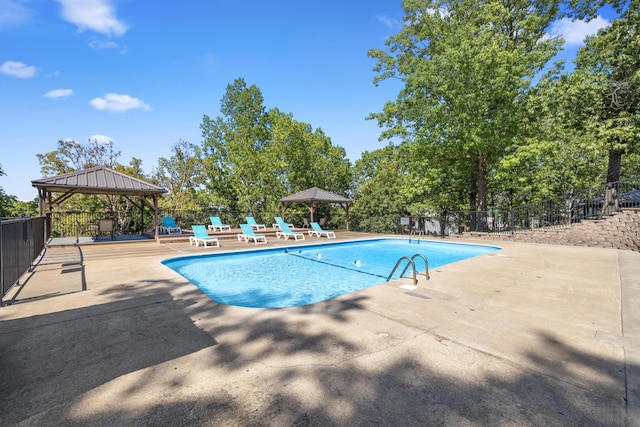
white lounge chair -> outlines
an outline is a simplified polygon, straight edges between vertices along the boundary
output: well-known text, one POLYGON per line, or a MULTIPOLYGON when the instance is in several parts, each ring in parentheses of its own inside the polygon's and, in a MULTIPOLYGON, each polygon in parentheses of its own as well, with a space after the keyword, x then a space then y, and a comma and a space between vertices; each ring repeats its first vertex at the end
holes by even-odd
POLYGON ((260 234, 256 234, 253 229, 249 224, 240 224, 241 229, 242 233, 237 235, 238 241, 244 240, 247 243, 250 239, 254 241, 255 244, 263 243, 267 243, 266 235, 260 234))
POLYGON ((317 222, 312 222, 310 223, 311 229, 308 230, 308 233, 310 236, 315 235, 316 237, 320 237, 325 236, 329 239, 330 238, 336 238, 335 232, 331 230, 323 230, 317 222))
POLYGON ((280 228, 281 231, 276 231, 276 236, 278 239, 282 236, 286 241, 289 237, 293 237, 296 241, 300 239, 305 240, 304 234, 300 232, 295 232, 290 229, 287 223, 284 222, 281 217, 275 217, 276 222, 280 228))
POLYGON ((210 243, 211 246, 220 247, 220 243, 217 237, 208 235, 207 228, 203 225, 193 225, 192 228, 194 235, 189 237, 190 244, 194 244, 198 247, 201 241, 206 248, 210 243))

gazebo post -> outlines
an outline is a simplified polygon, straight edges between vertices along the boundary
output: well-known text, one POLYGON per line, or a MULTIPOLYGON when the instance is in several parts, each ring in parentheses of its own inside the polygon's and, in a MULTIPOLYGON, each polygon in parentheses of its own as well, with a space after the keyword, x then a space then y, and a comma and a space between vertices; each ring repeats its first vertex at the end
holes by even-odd
POLYGON ((310 222, 314 222, 314 214, 316 207, 314 203, 313 202, 308 205, 308 208, 310 212, 310 222))
POLYGON ((343 208, 345 211, 346 227, 346 231, 349 231, 349 205, 344 203, 343 208))

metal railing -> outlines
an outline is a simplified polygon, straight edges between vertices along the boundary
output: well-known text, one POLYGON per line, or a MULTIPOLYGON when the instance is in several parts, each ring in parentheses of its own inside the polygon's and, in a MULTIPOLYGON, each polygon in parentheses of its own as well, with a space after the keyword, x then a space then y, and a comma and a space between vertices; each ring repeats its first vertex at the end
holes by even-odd
POLYGON ((412 269, 412 277, 414 285, 418 284, 417 283, 417 270, 415 262, 415 258, 422 258, 425 264, 425 276, 428 281, 430 279, 429 274, 428 261, 426 257, 422 254, 415 254, 411 257, 405 256, 400 257, 394 267, 391 271, 386 280, 388 282, 390 281, 393 275, 401 264, 403 260, 407 260, 407 264, 400 274, 400 278, 404 277, 407 270, 411 265, 412 269))
MULTIPOLYGON (((612 183, 598 188, 586 190, 569 195, 530 203, 507 210, 493 209, 485 211, 453 211, 440 215, 406 216, 400 218, 397 214, 362 216, 350 214, 349 219, 349 230, 359 232, 408 235, 443 236, 458 234, 468 231, 495 233, 515 233, 539 228, 560 229, 585 219, 594 219, 630 207, 640 207, 640 177, 634 179, 612 183)), ((86 236, 95 234, 99 220, 113 218, 113 214, 106 211, 94 212, 53 212, 52 217, 52 237, 86 236)), ((234 211, 210 207, 198 210, 160 210, 159 215, 174 217, 177 225, 183 228, 189 228, 194 224, 209 225, 209 216, 219 216, 223 223, 236 227, 246 222, 245 217, 251 213, 234 211)), ((153 232, 153 212, 147 209, 143 215, 115 215, 115 235, 153 232)), ((338 230, 346 230, 347 218, 342 209, 328 209, 314 219, 319 222, 321 215, 326 222, 324 228, 338 230)), ((285 217, 287 222, 302 226, 309 212, 304 208, 287 210, 285 217)), ((271 226, 275 216, 282 216, 282 212, 264 212, 252 213, 257 222, 271 226)))
POLYGON ((536 229, 555 230, 563 229, 583 220, 600 219, 605 215, 610 215, 627 208, 640 208, 640 177, 633 179, 611 183, 596 188, 580 191, 573 194, 530 203, 507 210, 469 211, 449 212, 439 217, 434 216, 404 217, 400 218, 399 234, 419 234, 443 236, 465 232, 507 233, 512 234, 536 229))
POLYGON ((31 269, 32 264, 44 249, 45 243, 46 217, 38 217, 34 218, 12 218, 0 219, 0 288, 2 297, 4 297, 11 287, 16 284, 22 275, 31 269))

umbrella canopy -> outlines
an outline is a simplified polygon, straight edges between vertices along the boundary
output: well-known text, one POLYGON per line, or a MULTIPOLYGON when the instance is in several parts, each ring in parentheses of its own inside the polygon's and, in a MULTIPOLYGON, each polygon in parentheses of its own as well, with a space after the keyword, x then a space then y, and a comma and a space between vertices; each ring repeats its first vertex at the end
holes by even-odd
POLYGON ((291 204, 298 203, 306 204, 309 209, 311 221, 314 221, 314 212, 318 205, 323 204, 338 204, 345 210, 346 218, 346 228, 349 229, 348 214, 348 208, 352 200, 347 198, 316 187, 313 187, 297 193, 284 197, 279 200, 282 205, 283 217, 285 211, 291 204))

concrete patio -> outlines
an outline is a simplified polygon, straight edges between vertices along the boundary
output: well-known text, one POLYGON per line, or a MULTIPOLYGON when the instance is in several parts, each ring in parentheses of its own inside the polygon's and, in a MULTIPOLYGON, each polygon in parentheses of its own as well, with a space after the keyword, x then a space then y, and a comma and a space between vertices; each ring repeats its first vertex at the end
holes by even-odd
MULTIPOLYGON (((185 242, 130 241, 51 246, 36 266, 4 300, 7 305, 0 309, 0 425, 94 425, 289 426, 449 425, 640 426, 640 260, 640 253, 608 249, 494 241, 502 250, 432 270, 429 282, 421 276, 418 289, 410 291, 398 287, 409 279, 386 283, 313 305, 280 309, 251 309, 218 304, 159 261, 170 257, 256 248, 228 238, 220 248, 197 248, 185 242)), ((327 241, 308 237, 305 243, 270 239, 267 248, 327 241)), ((363 234, 340 232, 334 241, 371 237, 363 234)))

